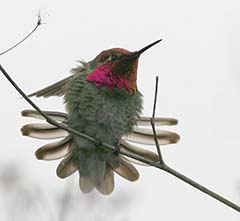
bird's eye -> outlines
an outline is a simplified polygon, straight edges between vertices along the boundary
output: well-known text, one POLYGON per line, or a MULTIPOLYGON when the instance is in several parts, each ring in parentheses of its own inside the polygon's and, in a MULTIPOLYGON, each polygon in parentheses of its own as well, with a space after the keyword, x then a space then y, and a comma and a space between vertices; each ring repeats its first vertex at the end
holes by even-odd
POLYGON ((117 55, 114 55, 114 54, 110 56, 109 60, 114 61, 116 61, 118 59, 117 55))

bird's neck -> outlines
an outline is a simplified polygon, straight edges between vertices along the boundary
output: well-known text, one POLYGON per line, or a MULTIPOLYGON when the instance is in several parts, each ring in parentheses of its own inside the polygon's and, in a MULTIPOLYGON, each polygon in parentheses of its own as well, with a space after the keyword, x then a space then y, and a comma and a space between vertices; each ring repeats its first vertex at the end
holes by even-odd
POLYGON ((136 75, 133 76, 135 77, 131 77, 131 74, 125 75, 127 74, 122 74, 120 75, 113 73, 113 68, 111 63, 107 63, 97 67, 95 70, 89 72, 89 73, 86 78, 86 80, 90 82, 95 83, 96 87, 105 87, 109 90, 113 90, 115 88, 125 88, 130 94, 135 93, 137 89, 136 82, 136 75))

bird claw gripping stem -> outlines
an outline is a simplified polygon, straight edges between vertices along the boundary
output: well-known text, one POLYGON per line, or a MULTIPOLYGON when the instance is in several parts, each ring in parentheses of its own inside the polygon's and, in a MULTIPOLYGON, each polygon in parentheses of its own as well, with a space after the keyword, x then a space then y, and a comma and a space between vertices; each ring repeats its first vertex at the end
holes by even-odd
POLYGON ((119 155, 120 147, 120 142, 121 141, 117 140, 114 145, 115 148, 113 152, 114 155, 117 156, 119 155))
POLYGON ((96 138, 95 137, 94 145, 98 148, 102 145, 102 141, 100 139, 96 138))

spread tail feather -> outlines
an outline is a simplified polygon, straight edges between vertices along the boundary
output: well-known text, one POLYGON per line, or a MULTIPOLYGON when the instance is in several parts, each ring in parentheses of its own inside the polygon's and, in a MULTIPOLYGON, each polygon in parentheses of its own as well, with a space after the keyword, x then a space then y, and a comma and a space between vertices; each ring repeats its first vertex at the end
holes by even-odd
MULTIPOLYGON (((135 127, 133 132, 127 136, 124 137, 125 140, 136 143, 143 144, 151 145, 155 145, 154 137, 153 132, 152 130, 138 127, 135 127)), ((160 130, 156 130, 156 134, 160 145, 164 145, 177 143, 180 139, 180 136, 176 133, 170 131, 160 130)))
POLYGON ((22 135, 28 136, 33 138, 44 139, 52 139, 66 137, 68 134, 68 132, 60 128, 58 128, 52 125, 44 123, 40 124, 41 123, 37 123, 33 124, 29 124, 25 125, 21 128, 22 135))
MULTIPOLYGON (((174 118, 160 118, 156 117, 155 119, 154 117, 154 122, 155 126, 167 126, 176 125, 178 124, 178 120, 174 118)), ((137 122, 137 126, 151 126, 151 118, 149 117, 144 116, 140 116, 140 118, 137 122)))
POLYGON ((80 177, 79 182, 80 190, 84 193, 88 193, 92 191, 95 187, 101 193, 105 195, 111 194, 114 189, 114 172, 126 179, 130 181, 135 181, 139 178, 139 174, 137 170, 131 163, 126 161, 121 155, 117 159, 118 163, 116 165, 112 162, 107 160, 100 159, 97 151, 87 158, 83 156, 79 158, 79 169, 80 177))
MULTIPOLYGON (((65 113, 54 111, 43 111, 45 114, 57 121, 66 122, 67 120, 67 114, 65 113)), ((25 110, 21 112, 21 115, 25 117, 30 117, 32 118, 45 120, 45 118, 35 110, 25 110)))
MULTIPOLYGON (((158 162, 159 160, 159 158, 157 154, 153 152, 146 149, 141 148, 133 145, 122 139, 120 141, 120 149, 127 153, 134 154, 141 157, 145 158, 154 162, 158 162)), ((133 162, 131 163, 147 166, 149 165, 128 157, 125 157, 128 161, 133 162)))
POLYGON ((72 154, 70 154, 66 156, 60 163, 57 168, 56 172, 57 176, 61 178, 65 178, 71 175, 78 170, 78 164, 77 160, 73 158, 72 154))
POLYGON ((79 180, 79 184, 80 190, 84 193, 88 193, 92 191, 95 187, 95 186, 91 180, 89 175, 79 174, 80 175, 79 180))
POLYGON ((108 195, 112 193, 114 189, 114 174, 112 170, 108 165, 105 170, 104 176, 102 181, 101 182, 101 183, 96 186, 99 192, 105 195, 108 195))
POLYGON ((136 181, 139 177, 139 174, 136 168, 130 163, 126 161, 123 157, 119 157, 119 164, 116 168, 114 165, 111 165, 112 169, 119 175, 128 180, 134 182, 132 181, 136 181))
POLYGON ((96 182, 91 179, 91 175, 89 174, 80 174, 79 183, 80 190, 84 193, 88 193, 90 192, 96 187, 99 192, 105 195, 108 195, 112 193, 114 189, 114 174, 112 170, 108 165, 105 169, 104 176, 101 181, 96 182))
POLYGON ((60 141, 59 141, 52 143, 47 144, 41 147, 35 152, 35 156, 40 160, 46 160, 46 161, 50 160, 54 160, 59 159, 65 156, 71 152, 73 148, 72 147, 71 142, 72 144, 72 140, 71 136, 68 136, 60 141))

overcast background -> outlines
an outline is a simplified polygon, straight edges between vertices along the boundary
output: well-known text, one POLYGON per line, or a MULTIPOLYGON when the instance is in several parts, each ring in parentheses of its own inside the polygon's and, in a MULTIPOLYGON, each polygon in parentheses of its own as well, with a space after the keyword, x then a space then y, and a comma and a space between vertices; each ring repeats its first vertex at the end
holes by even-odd
MULTIPOLYGON (((163 147, 164 160, 172 167, 236 203, 240 204, 240 176, 239 172, 240 138, 239 134, 240 116, 240 79, 239 75, 240 71, 240 3, 236 0, 222 1, 218 0, 206 1, 181 0, 161 1, 124 1, 69 1, 43 0, 29 1, 25 0, 1 2, 0 24, 1 29, 0 42, 0 52, 10 47, 29 32, 36 25, 38 9, 41 9, 43 20, 47 24, 40 26, 36 33, 20 46, 0 58, 0 62, 27 94, 69 75, 69 69, 76 65, 76 60, 83 59, 87 61, 92 59, 102 50, 113 47, 121 47, 134 51, 162 37, 163 41, 144 54, 140 59, 138 75, 138 88, 144 95, 144 115, 151 115, 155 76, 159 74, 160 82, 157 116, 176 117, 180 123, 173 129, 181 134, 180 144, 163 147)), ((141 179, 133 184, 115 175, 116 187, 112 195, 107 197, 94 192, 86 196, 79 191, 77 174, 65 181, 56 177, 55 170, 58 162, 43 162, 35 160, 34 151, 46 142, 20 136, 21 125, 34 121, 30 119, 23 119, 20 115, 21 110, 31 108, 10 85, 0 73, 1 106, 0 110, 1 134, 0 163, 0 220, 86 220, 93 221, 172 220, 197 221, 214 220, 223 221, 228 220, 235 221, 239 220, 240 214, 170 175, 155 169, 139 167, 141 179)), ((64 110, 61 97, 48 99, 33 99, 41 108, 47 110, 64 110)))

